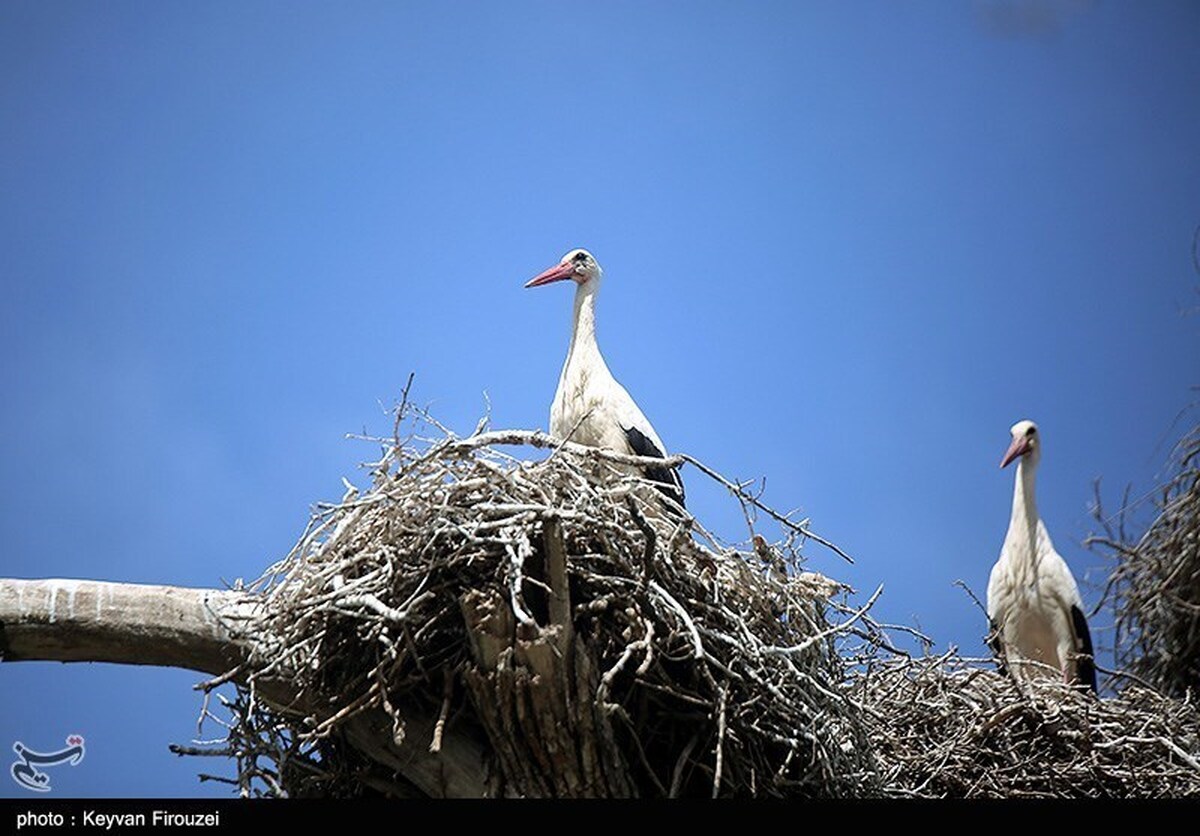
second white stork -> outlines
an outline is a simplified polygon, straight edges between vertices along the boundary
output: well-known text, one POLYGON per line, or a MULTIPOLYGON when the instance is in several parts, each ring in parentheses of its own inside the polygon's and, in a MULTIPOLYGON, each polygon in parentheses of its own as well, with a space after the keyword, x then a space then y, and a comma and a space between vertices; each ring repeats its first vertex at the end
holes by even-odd
POLYGON ((1041 440, 1036 423, 1025 419, 1011 427, 1011 443, 1001 462, 1001 468, 1018 461, 1010 522, 999 559, 991 571, 987 596, 987 611, 992 624, 992 645, 1006 668, 1020 681, 1059 674, 1067 684, 1082 684, 1096 692, 1096 675, 1091 638, 1078 587, 1069 567, 1055 549, 1037 510, 1035 495, 1035 474, 1041 455, 1041 440))
MULTIPOLYGON (((584 249, 574 249, 567 253, 561 260, 526 283, 527 288, 570 279, 576 283, 572 337, 550 412, 550 433, 553 437, 639 456, 664 458, 667 450, 650 423, 626 390, 611 373, 596 343, 595 306, 603 271, 593 256, 584 249)), ((680 476, 674 469, 664 466, 652 466, 644 469, 648 478, 662 484, 662 492, 683 506, 684 490, 680 476)))

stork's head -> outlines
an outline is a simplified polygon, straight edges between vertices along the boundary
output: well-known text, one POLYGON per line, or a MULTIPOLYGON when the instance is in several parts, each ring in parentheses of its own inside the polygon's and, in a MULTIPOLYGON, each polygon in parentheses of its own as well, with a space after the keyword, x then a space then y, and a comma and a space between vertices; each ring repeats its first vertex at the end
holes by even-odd
POLYGON ((1022 420, 1012 426, 1010 430, 1012 441, 1000 464, 1001 468, 1005 467, 1017 458, 1026 457, 1030 464, 1036 464, 1040 456, 1040 438, 1037 425, 1032 420, 1022 420))
POLYGON ((602 275, 602 271, 598 263, 590 253, 583 249, 574 249, 564 255, 558 264, 542 272, 526 283, 525 287, 534 287, 571 278, 580 286, 590 283, 598 283, 602 275))

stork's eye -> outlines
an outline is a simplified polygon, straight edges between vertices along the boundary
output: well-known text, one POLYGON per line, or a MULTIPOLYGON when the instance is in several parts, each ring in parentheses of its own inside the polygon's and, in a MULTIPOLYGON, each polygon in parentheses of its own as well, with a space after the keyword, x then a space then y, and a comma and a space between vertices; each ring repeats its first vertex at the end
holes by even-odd
POLYGON ((587 255, 584 253, 579 253, 574 257, 574 261, 581 264, 587 261, 587 255))
POLYGON ((1036 434, 1036 428, 1032 427, 1029 427, 1026 432, 1026 436, 1031 437, 1036 434))

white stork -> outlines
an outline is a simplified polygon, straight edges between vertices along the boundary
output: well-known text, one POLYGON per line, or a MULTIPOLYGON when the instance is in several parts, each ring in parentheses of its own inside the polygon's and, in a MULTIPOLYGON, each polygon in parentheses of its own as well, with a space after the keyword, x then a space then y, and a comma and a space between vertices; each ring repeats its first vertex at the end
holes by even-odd
POLYGON ((1056 552, 1035 505, 1035 472, 1041 456, 1041 442, 1035 422, 1023 419, 1011 428, 1012 441, 1000 464, 1002 468, 1018 460, 1010 522, 1000 555, 991 573, 987 593, 987 611, 992 624, 992 647, 1015 678, 1026 680, 1060 671, 1065 683, 1087 685, 1094 693, 1097 687, 1092 644, 1077 584, 1064 559, 1056 552))
MULTIPOLYGON (((555 437, 633 455, 663 458, 666 448, 650 423, 626 390, 611 374, 597 344, 595 330, 595 303, 602 276, 602 268, 590 253, 581 248, 566 253, 558 264, 542 272, 526 283, 527 289, 571 278, 577 285, 574 303, 573 333, 550 412, 550 434, 555 437)), ((645 468, 647 478, 662 483, 662 492, 683 506, 684 490, 680 475, 673 469, 663 465, 645 468)))

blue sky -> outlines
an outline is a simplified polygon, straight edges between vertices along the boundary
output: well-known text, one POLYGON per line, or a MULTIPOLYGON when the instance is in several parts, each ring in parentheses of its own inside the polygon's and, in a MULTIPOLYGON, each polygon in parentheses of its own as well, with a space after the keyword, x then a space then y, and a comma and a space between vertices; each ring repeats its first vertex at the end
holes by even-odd
MULTIPOLYGON (((808 565, 869 591, 884 584, 878 616, 920 626, 939 642, 980 654, 986 625, 955 579, 983 594, 1008 521, 1012 473, 996 469, 1013 421, 1031 416, 1044 430, 1039 505, 1052 535, 1094 603, 1105 565, 1077 545, 1088 531, 1092 479, 1102 475, 1111 499, 1127 481, 1144 491, 1162 468, 1176 414, 1194 398, 1200 330, 1190 241, 1200 218, 1200 7, 1193 3, 984 0, 947 5, 880 2, 727 3, 6 3, 0 6, 0 353, 0 392, 0 576, 93 578, 203 586, 257 574, 291 547, 314 501, 337 498, 376 450, 344 434, 389 427, 382 411, 415 370, 417 394, 444 423, 468 432, 490 399, 494 425, 543 429, 569 335, 570 289, 522 290, 523 282, 575 246, 589 247, 605 268, 598 337, 610 365, 670 445, 736 478, 767 476, 767 501, 811 515, 814 528, 856 556, 853 568, 814 545, 808 565)), ((88 738, 86 761, 53 774, 59 795, 226 795, 194 777, 215 764, 175 759, 165 746, 192 739, 200 703, 189 672, 17 663, 0 667, 0 751, 16 740, 49 750, 74 731, 88 738)), ((737 508, 687 470, 689 505, 710 527, 739 538, 737 508)), ((23 793, 5 778, 0 796, 23 793)))

